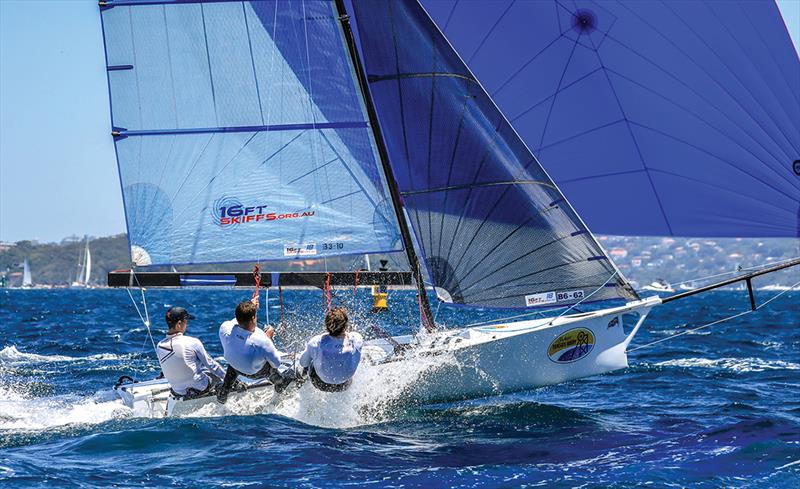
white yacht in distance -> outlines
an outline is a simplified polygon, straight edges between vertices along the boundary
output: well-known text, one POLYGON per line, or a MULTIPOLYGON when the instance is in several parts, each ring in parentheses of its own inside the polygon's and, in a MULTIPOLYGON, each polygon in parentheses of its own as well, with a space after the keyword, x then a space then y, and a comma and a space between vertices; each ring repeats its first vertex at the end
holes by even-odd
POLYGON ((91 255, 89 247, 89 239, 87 235, 85 239, 85 245, 84 250, 80 256, 78 266, 78 272, 75 280, 71 284, 71 288, 89 288, 89 281, 91 277, 91 255))
POLYGON ((21 288, 25 288, 25 289, 33 287, 32 277, 28 260, 25 258, 23 266, 23 276, 22 281, 21 288))
POLYGON ((640 290, 646 291, 657 292, 670 293, 674 293, 675 291, 673 287, 663 279, 657 279, 657 280, 646 286, 640 290))

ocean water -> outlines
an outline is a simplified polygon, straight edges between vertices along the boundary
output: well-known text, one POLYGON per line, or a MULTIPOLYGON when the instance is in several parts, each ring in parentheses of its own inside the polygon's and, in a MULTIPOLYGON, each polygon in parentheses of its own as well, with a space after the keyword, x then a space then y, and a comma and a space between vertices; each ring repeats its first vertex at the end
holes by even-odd
MULTIPOLYGON (((259 400, 223 415, 202 412, 180 419, 138 419, 113 397, 109 386, 123 373, 143 380, 159 372, 150 340, 125 290, 0 290, 0 487, 800 487, 800 292, 789 292, 770 304, 767 309, 630 354, 630 367, 622 371, 501 397, 432 406, 386 402, 394 394, 389 380, 412 383, 419 372, 409 372, 407 379, 387 379, 387 392, 375 392, 357 407, 340 405, 323 395, 288 398, 277 404, 259 400)), ((233 316, 235 302, 248 297, 249 291, 152 290, 147 293, 148 311, 160 336, 163 312, 168 305, 183 305, 198 316, 188 333, 200 337, 213 357, 222 354, 216 335, 218 323, 233 316)), ((643 344, 747 308, 746 292, 714 292, 655 309, 633 344, 643 344)), ((312 291, 285 291, 285 327, 279 332, 280 346, 290 351, 318 329, 323 309, 321 295, 312 291)), ((358 314, 354 322, 378 321, 387 331, 408 332, 416 314, 412 294, 396 291, 391 297, 393 311, 380 317, 358 314)), ((480 321, 492 315, 463 309, 440 308, 438 319, 450 326, 480 321)), ((365 292, 340 291, 336 300, 357 310, 368 310, 369 300, 365 292)), ((273 294, 269 321, 279 323, 279 308, 273 294)), ((758 292, 760 301, 777 292, 758 292)))

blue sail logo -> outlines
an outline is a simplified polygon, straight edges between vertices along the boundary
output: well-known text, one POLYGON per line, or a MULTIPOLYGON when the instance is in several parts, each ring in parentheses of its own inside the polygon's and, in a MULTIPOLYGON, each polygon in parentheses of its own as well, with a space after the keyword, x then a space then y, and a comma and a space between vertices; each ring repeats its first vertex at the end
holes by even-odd
POLYGON ((267 211, 268 206, 266 204, 256 205, 243 205, 240 200, 234 197, 223 197, 215 201, 212 211, 212 215, 215 223, 222 227, 228 227, 242 224, 273 221, 314 216, 315 211, 303 211, 283 213, 284 212, 267 211))

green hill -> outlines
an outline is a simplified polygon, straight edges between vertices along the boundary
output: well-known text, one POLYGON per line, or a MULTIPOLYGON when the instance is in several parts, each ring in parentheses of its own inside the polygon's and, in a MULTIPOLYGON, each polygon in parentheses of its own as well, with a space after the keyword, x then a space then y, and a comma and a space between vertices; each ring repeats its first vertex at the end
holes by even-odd
MULTIPOLYGON (((800 256, 800 239, 713 239, 679 238, 625 237, 600 236, 599 240, 626 277, 642 286, 658 278, 674 282, 734 271, 738 268, 783 261, 800 256)), ((20 285, 22 277, 22 265, 25 258, 29 260, 34 284, 65 285, 71 283, 78 271, 78 261, 84 246, 84 241, 73 241, 60 244, 38 244, 28 241, 20 241, 11 246, 3 245, 0 250, 0 276, 6 276, 8 286, 20 285)), ((93 239, 90 243, 93 265, 90 283, 101 285, 106 283, 106 273, 112 270, 129 268, 130 262, 126 234, 93 239)), ((275 271, 315 271, 364 269, 366 264, 360 255, 319 260, 306 260, 271 263, 268 269, 275 271)), ((177 267, 182 271, 251 271, 253 263, 230 263, 230 264, 186 266, 177 267)), ((798 281, 798 270, 793 269, 762 279, 771 283, 792 284, 798 281)), ((390 269, 407 269, 402 252, 390 257, 390 269)), ((142 267, 141 270, 169 270, 169 267, 142 267)), ((383 256, 373 255, 372 262, 374 267, 383 256)))
MULTIPOLYGON (((0 251, 0 272, 8 275, 8 285, 20 285, 23 260, 28 259, 34 284, 67 285, 74 279, 78 272, 78 262, 85 245, 83 241, 63 244, 36 244, 29 241, 21 241, 4 251, 0 251)), ((92 257, 92 268, 90 282, 94 284, 105 284, 107 271, 126 267, 129 260, 127 236, 124 234, 95 239, 90 242, 90 249, 92 257)))

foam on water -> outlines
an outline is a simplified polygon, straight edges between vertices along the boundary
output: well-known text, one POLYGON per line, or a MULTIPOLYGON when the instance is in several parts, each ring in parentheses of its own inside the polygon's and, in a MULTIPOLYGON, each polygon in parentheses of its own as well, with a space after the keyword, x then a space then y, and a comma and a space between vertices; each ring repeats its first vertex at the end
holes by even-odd
POLYGON ((24 431, 39 431, 67 425, 80 424, 97 424, 114 419, 131 416, 131 410, 124 406, 120 401, 111 399, 107 394, 100 393, 86 397, 71 394, 67 395, 47 397, 33 397, 21 392, 12 385, 0 385, 0 432, 5 431, 19 432, 24 431))
POLYGON ((777 360, 766 360, 758 358, 721 358, 717 359, 695 358, 681 358, 661 362, 654 364, 657 366, 672 366, 692 368, 712 368, 732 371, 735 372, 759 372, 767 370, 800 370, 800 364, 777 360))
MULTIPOLYGON (((232 397, 225 406, 212 401, 190 412, 179 413, 183 417, 207 417, 233 415, 278 414, 310 425, 332 428, 347 428, 389 421, 396 417, 408 403, 405 398, 412 387, 437 369, 447 367, 460 367, 453 355, 415 356, 410 360, 357 369, 351 388, 343 392, 329 393, 318 391, 308 382, 281 395, 276 395, 271 388, 232 397)), ((73 424, 96 424, 115 419, 134 416, 133 411, 123 405, 112 391, 101 391, 89 396, 73 394, 47 397, 34 397, 19 385, 6 385, 0 382, 0 431, 35 431, 73 424)), ((121 357, 108 354, 79 357, 56 355, 41 355, 19 352, 13 344, 0 351, 0 363, 14 364, 26 363, 67 362, 83 360, 113 360, 121 357)))
POLYGON ((317 390, 308 381, 298 389, 292 389, 287 393, 278 396, 270 389, 265 389, 260 392, 249 392, 231 399, 223 406, 214 401, 182 415, 189 417, 200 417, 229 415, 278 414, 311 425, 330 428, 348 428, 389 421, 396 418, 408 404, 407 399, 410 390, 427 375, 441 368, 459 365, 453 355, 444 354, 433 357, 413 357, 408 361, 390 363, 368 368, 360 367, 357 371, 350 388, 343 392, 328 393, 317 390))
POLYGON ((44 355, 22 352, 17 349, 15 345, 10 345, 0 350, 0 363, 13 365, 18 364, 43 363, 86 361, 107 361, 122 360, 124 356, 117 355, 108 353, 91 355, 84 357, 74 357, 62 355, 44 355))

